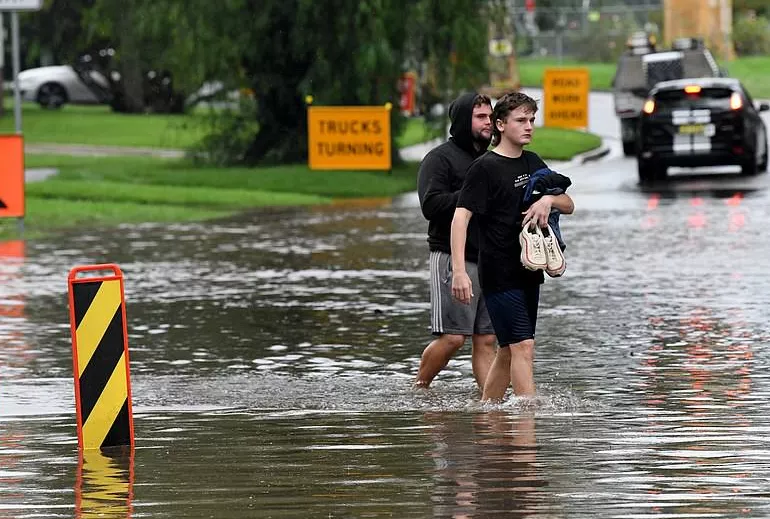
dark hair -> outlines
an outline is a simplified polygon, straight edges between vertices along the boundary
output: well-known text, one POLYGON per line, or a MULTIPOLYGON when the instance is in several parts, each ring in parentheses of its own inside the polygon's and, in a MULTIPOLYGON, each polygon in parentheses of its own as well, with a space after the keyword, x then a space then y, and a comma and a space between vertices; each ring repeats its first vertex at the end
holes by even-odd
POLYGON ((477 94, 474 99, 472 108, 474 108, 485 105, 489 105, 491 108, 492 104, 491 100, 487 95, 483 94, 477 94))
POLYGON ((492 141, 492 145, 496 146, 500 143, 501 135, 496 124, 497 120, 505 121, 509 114, 516 109, 523 106, 529 109, 532 113, 536 113, 538 109, 537 102, 529 96, 521 92, 514 92, 503 95, 494 106, 492 117, 492 128, 493 132, 492 141))

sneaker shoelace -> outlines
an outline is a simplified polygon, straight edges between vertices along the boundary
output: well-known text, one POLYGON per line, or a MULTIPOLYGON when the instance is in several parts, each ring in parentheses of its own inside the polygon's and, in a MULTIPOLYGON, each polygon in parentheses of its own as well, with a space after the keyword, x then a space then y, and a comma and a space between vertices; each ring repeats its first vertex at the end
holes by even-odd
POLYGON ((557 255, 555 250, 553 250, 553 244, 551 236, 549 236, 544 238, 546 253, 547 251, 547 256, 552 260, 558 260, 558 255, 557 255))
POLYGON ((536 235, 535 234, 535 239, 532 240, 533 247, 533 251, 536 257, 537 256, 544 255, 543 247, 544 243, 541 240, 537 239, 536 235))

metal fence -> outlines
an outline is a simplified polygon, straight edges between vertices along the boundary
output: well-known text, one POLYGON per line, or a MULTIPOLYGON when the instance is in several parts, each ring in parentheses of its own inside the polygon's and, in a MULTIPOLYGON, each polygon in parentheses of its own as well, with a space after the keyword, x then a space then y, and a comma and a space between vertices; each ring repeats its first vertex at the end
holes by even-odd
POLYGON ((642 0, 635 2, 629 1, 593 8, 594 1, 576 1, 571 5, 549 8, 540 8, 530 11, 518 6, 518 2, 512 1, 508 11, 515 26, 517 55, 521 57, 531 56, 600 61, 614 61, 623 50, 627 39, 631 32, 643 29, 653 33, 659 33, 663 15, 661 0, 642 0))

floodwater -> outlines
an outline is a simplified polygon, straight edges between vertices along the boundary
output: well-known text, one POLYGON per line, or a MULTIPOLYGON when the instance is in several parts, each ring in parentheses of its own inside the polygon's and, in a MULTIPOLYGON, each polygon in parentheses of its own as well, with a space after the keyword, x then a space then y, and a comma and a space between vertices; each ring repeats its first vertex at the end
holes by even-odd
POLYGON ((537 399, 509 399, 500 405, 481 405, 471 374, 468 345, 427 391, 410 389, 422 349, 429 340, 426 227, 412 195, 382 205, 291 210, 202 224, 125 226, 117 231, 87 231, 0 249, 0 518, 157 518, 345 517, 528 518, 722 518, 770 516, 770 344, 768 263, 770 206, 766 190, 697 183, 641 191, 632 182, 602 183, 612 164, 570 170, 578 213, 563 220, 568 268, 564 278, 547 281, 542 293, 536 363, 537 399), (66 293, 68 271, 76 265, 118 263, 125 276, 136 447, 133 452, 77 452, 71 347, 66 293))

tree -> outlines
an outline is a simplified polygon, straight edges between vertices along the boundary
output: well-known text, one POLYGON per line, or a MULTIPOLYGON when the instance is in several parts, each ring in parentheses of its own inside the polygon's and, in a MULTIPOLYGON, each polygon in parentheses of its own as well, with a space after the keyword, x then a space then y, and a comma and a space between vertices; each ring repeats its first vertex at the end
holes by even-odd
POLYGON ((41 11, 25 13, 20 17, 21 24, 21 38, 26 44, 23 59, 28 65, 50 60, 57 64, 70 62, 76 58, 87 41, 87 31, 82 30, 86 25, 83 15, 94 5, 94 0, 46 0, 41 11))
POLYGON ((748 11, 754 11, 759 16, 766 16, 770 15, 770 6, 766 0, 732 0, 733 10, 735 13, 744 14, 748 11))
MULTIPOLYGON (((245 143, 227 162, 247 163, 301 161, 307 157, 307 123, 305 97, 312 94, 317 104, 382 105, 389 102, 398 107, 398 79, 412 63, 422 65, 440 99, 447 99, 459 89, 480 87, 486 80, 487 23, 478 0, 250 0, 73 0, 84 8, 81 24, 82 40, 91 45, 112 45, 125 88, 128 110, 143 110, 141 87, 146 69, 169 71, 176 89, 190 93, 207 81, 221 82, 224 92, 246 87, 252 94, 232 116, 234 123, 218 126, 218 131, 227 133, 206 141, 220 146, 236 133, 245 143)), ((402 120, 398 110, 392 110, 394 136, 402 120)), ((48 0, 57 6, 66 0, 48 0)))
MULTIPOLYGON (((420 53, 419 60, 429 64, 438 90, 449 91, 462 87, 479 87, 486 76, 486 23, 475 0, 331 0, 324 2, 313 0, 263 0, 259 6, 244 0, 232 0, 225 5, 238 15, 223 18, 229 26, 223 33, 233 35, 232 47, 237 49, 240 75, 255 95, 255 116, 259 130, 238 160, 246 163, 303 161, 307 155, 307 128, 305 96, 312 95, 316 103, 324 105, 382 105, 389 102, 398 107, 398 80, 414 52, 420 53)), ((397 134, 401 118, 398 111, 393 110, 393 135, 397 134)))

